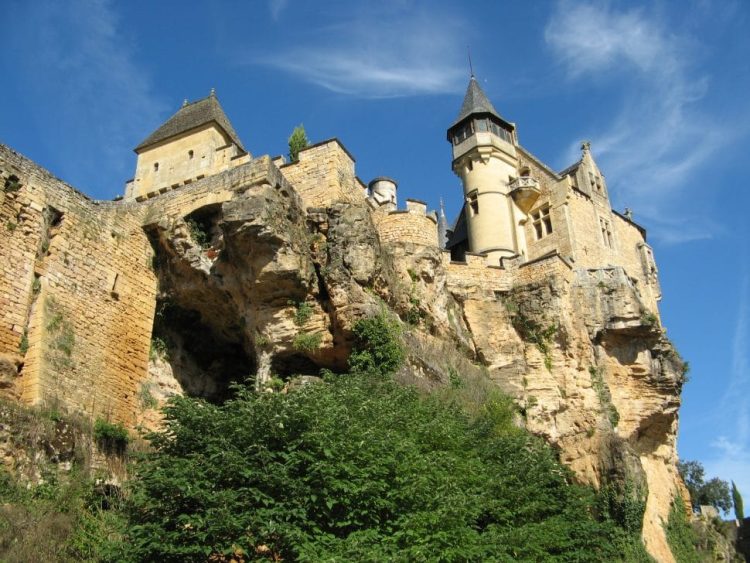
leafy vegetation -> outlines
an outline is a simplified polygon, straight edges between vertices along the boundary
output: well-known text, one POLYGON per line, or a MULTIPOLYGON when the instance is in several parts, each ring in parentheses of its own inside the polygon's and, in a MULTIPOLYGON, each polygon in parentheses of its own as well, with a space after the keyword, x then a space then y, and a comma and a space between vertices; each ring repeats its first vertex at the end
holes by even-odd
POLYGON ((296 301, 289 301, 289 304, 295 305, 294 320, 295 324, 300 327, 304 326, 311 317, 314 311, 314 310, 311 304, 303 301, 298 302, 296 301))
POLYGON ((705 482, 705 471, 701 463, 697 461, 681 461, 678 462, 678 470, 687 487, 690 494, 692 504, 696 509, 702 505, 710 505, 727 513, 732 507, 732 500, 728 483, 718 478, 714 478, 705 482))
POLYGON ((322 341, 322 335, 319 333, 299 333, 294 339, 292 344, 295 350, 306 352, 312 352, 318 349, 322 341))
POLYGON ((384 310, 375 316, 361 319, 355 323, 353 330, 355 341, 349 360, 349 369, 355 373, 368 373, 380 375, 387 375, 396 371, 402 364, 405 358, 405 350, 401 337, 401 327, 397 319, 393 317, 384 310))
POLYGON ((682 501, 679 497, 674 499, 665 529, 668 544, 673 555, 678 563, 700 563, 701 559, 697 552, 696 547, 698 539, 690 524, 682 501))
POLYGON ((303 149, 310 145, 303 125, 301 123, 299 126, 295 127, 288 140, 290 162, 297 162, 299 157, 299 152, 303 149))
POLYGON ((200 561, 230 558, 318 561, 325 560, 429 560, 439 554, 442 561, 493 560, 599 561, 620 559, 625 535, 612 523, 594 518, 594 492, 570 483, 571 475, 556 461, 554 453, 539 440, 513 428, 507 407, 502 416, 485 414, 473 420, 458 409, 382 378, 358 375, 328 377, 326 385, 307 386, 291 394, 258 394, 245 387, 236 388, 237 396, 220 407, 188 398, 175 398, 166 409, 166 430, 149 436, 155 449, 138 463, 127 510, 132 521, 125 535, 131 560, 200 561))
POLYGON ((100 419, 96 419, 94 426, 94 436, 97 446, 103 451, 109 454, 123 455, 126 450, 129 442, 129 436, 127 431, 121 423, 113 423, 100 419))
POLYGON ((185 222, 187 226, 192 240, 203 249, 210 247, 210 235, 205 225, 194 218, 186 218, 185 222))
POLYGON ((619 422, 619 413, 616 408, 612 403, 610 392, 603 378, 602 368, 590 366, 589 371, 593 388, 596 392, 603 410, 611 424, 613 428, 617 426, 619 422))

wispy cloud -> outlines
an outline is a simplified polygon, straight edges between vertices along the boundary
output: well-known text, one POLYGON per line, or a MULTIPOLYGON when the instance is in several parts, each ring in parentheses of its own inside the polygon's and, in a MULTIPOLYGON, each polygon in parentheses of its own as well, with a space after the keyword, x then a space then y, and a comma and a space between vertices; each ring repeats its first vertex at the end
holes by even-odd
POLYGON ((651 230, 664 242, 680 242, 710 237, 716 225, 706 221, 704 216, 691 217, 687 208, 680 209, 681 223, 663 221, 664 216, 674 217, 682 195, 689 191, 706 188, 705 180, 696 185, 696 172, 706 166, 721 148, 736 139, 738 122, 733 123, 734 130, 721 126, 702 110, 699 101, 705 96, 710 84, 709 79, 695 70, 691 56, 697 49, 687 38, 678 35, 643 10, 617 10, 607 3, 593 4, 561 1, 545 29, 545 38, 567 70, 570 79, 592 83, 615 82, 622 92, 621 106, 612 122, 602 129, 585 133, 594 141, 593 148, 620 203, 634 208, 638 214, 649 219, 651 230))
POLYGON ((706 468, 713 474, 734 480, 746 498, 750 495, 750 328, 750 276, 746 272, 742 282, 740 299, 732 344, 732 365, 730 379, 720 408, 723 418, 726 422, 726 435, 720 435, 714 443, 717 455, 706 463, 706 468))
POLYGON ((288 0, 269 0, 268 6, 269 10, 271 16, 274 21, 278 21, 281 14, 284 10, 288 4, 288 0))
POLYGON ((9 29, 14 36, 15 54, 25 62, 24 68, 28 69, 20 78, 39 101, 48 102, 49 92, 55 92, 54 106, 38 112, 39 119, 53 119, 57 126, 52 138, 47 141, 56 144, 55 151, 61 159, 63 175, 81 188, 108 197, 122 191, 124 181, 132 174, 131 163, 125 157, 150 128, 159 122, 163 107, 152 93, 147 74, 135 61, 129 38, 121 28, 113 4, 106 0, 75 0, 64 3, 48 0, 17 5, 14 11, 14 25, 9 29))
POLYGON ((275 54, 264 54, 249 61, 254 64, 271 65, 336 93, 365 98, 376 98, 460 92, 466 73, 461 57, 465 47, 452 44, 451 38, 461 37, 462 21, 457 17, 441 17, 436 13, 421 13, 398 11, 365 18, 359 13, 345 14, 331 26, 313 33, 306 41, 275 54))

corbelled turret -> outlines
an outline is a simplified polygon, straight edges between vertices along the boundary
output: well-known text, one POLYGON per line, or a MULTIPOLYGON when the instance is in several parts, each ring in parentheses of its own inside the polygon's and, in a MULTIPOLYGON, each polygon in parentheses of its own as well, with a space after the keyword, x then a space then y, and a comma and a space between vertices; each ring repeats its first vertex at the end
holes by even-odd
POLYGON ((472 74, 458 117, 447 131, 447 136, 452 145, 452 169, 462 180, 464 191, 465 203, 463 212, 468 232, 468 251, 487 254, 489 264, 498 264, 501 258, 525 253, 526 245, 521 223, 525 218, 526 204, 520 209, 514 198, 514 180, 519 176, 516 149, 515 126, 499 115, 472 74))

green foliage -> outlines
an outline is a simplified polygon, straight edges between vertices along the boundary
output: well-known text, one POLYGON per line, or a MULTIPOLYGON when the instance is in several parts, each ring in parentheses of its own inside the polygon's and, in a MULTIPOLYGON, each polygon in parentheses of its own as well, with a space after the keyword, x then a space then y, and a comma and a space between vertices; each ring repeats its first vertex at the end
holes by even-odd
MULTIPOLYGON (((474 422, 456 407, 381 378, 352 375, 326 378, 327 384, 308 386, 290 394, 257 394, 242 386, 235 398, 220 406, 176 396, 165 409, 165 429, 149 436, 154 449, 138 462, 126 508, 130 520, 122 561, 218 561, 240 552, 246 560, 268 559, 294 561, 617 561, 623 556, 620 535, 613 523, 594 519, 594 496, 591 490, 571 484, 571 476, 542 441, 522 432, 497 433, 490 414, 474 422)), ((504 418, 508 410, 496 405, 504 418)))
POLYGON ((696 550, 698 539, 690 524, 688 517, 685 512, 684 504, 680 498, 673 499, 668 521, 665 528, 668 545, 677 563, 700 563, 701 559, 696 550))
POLYGON ((20 340, 18 349, 19 353, 23 356, 28 352, 29 345, 28 334, 28 330, 24 329, 23 333, 20 340))
POLYGON ((22 185, 19 180, 19 178, 15 175, 11 174, 4 182, 4 189, 6 193, 10 193, 19 191, 21 189, 22 185))
POLYGON ((518 305, 512 298, 508 298, 505 303, 508 311, 511 317, 511 321, 514 327, 522 339, 535 345, 539 351, 543 354, 545 367, 551 372, 552 362, 550 345, 559 330, 557 324, 550 324, 545 328, 537 322, 525 315, 518 305))
POLYGON ((71 563, 83 561, 89 562, 117 560, 114 554, 122 549, 121 537, 126 521, 123 514, 117 510, 120 496, 110 488, 97 485, 95 481, 74 469, 72 474, 62 482, 51 472, 43 483, 27 487, 19 483, 4 470, 0 470, 0 560, 9 562, 52 561, 71 563))
POLYGON ((602 486, 598 495, 598 503, 599 513, 604 517, 615 522, 622 530, 635 537, 640 537, 646 505, 647 493, 628 480, 621 489, 611 484, 602 486))
POLYGON ((741 522, 744 520, 744 513, 743 500, 741 495, 733 480, 732 483, 732 494, 734 510, 735 514, 735 518, 741 522))
POLYGON ((288 140, 290 162, 297 162, 299 157, 299 152, 303 149, 310 145, 303 125, 301 123, 299 126, 295 127, 288 140))
POLYGON ((314 310, 311 304, 303 301, 289 301, 289 305, 290 304, 295 306, 294 321, 296 325, 300 327, 304 326, 311 317, 314 311, 314 310))
POLYGON ((151 387, 149 383, 143 383, 140 388, 139 393, 139 402, 142 408, 147 409, 155 409, 159 406, 158 401, 151 392, 151 387))
POLYGON ((12 233, 13 232, 17 229, 18 224, 10 220, 6 222, 6 229, 10 232, 12 233))
POLYGON ((692 505, 696 508, 702 505, 710 505, 727 513, 732 507, 732 500, 728 483, 718 478, 714 478, 705 482, 705 471, 701 463, 697 461, 686 461, 680 460, 678 463, 678 470, 690 493, 692 505))
POLYGON ((396 319, 383 310, 378 315, 358 320, 353 327, 355 342, 349 360, 350 370, 355 373, 369 373, 384 376, 394 373, 400 368, 405 358, 405 351, 401 336, 401 327, 396 319))
POLYGON ((66 369, 71 369, 74 365, 72 357, 75 341, 75 336, 72 323, 65 317, 63 307, 52 297, 48 297, 45 302, 45 314, 48 319, 46 326, 47 333, 45 354, 46 358, 54 369, 58 371, 66 369))
POLYGON ((304 352, 313 352, 319 348, 322 341, 322 335, 319 333, 300 333, 293 339, 293 349, 304 352))
POLYGON ((641 324, 648 327, 658 327, 659 323, 657 316, 648 310, 644 310, 641 315, 641 324))
POLYGON ((96 419, 94 426, 94 438, 96 443, 100 450, 108 454, 121 455, 125 453, 129 442, 129 436, 127 431, 121 423, 111 423, 102 419, 96 419))
POLYGON ((590 366, 589 371, 593 388, 597 394, 604 413, 605 413, 613 428, 617 426, 619 422, 619 413, 614 405, 612 404, 610 392, 603 378, 602 368, 590 366))
POLYGON ((210 236, 206 226, 194 218, 186 218, 185 221, 191 237, 194 242, 202 248, 205 249, 210 246, 210 236))
POLYGON ((168 345, 164 338, 157 336, 153 336, 151 340, 150 348, 149 353, 149 360, 154 361, 157 359, 169 360, 168 345))

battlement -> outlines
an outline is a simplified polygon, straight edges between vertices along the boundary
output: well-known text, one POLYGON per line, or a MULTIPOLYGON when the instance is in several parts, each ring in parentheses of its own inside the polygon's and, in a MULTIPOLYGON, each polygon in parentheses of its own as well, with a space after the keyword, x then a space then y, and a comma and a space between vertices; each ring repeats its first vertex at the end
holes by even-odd
POLYGON ((374 213, 374 221, 382 243, 386 244, 403 243, 410 243, 423 246, 438 247, 437 218, 432 214, 428 214, 426 205, 423 201, 407 199, 405 210, 379 211, 374 213))

